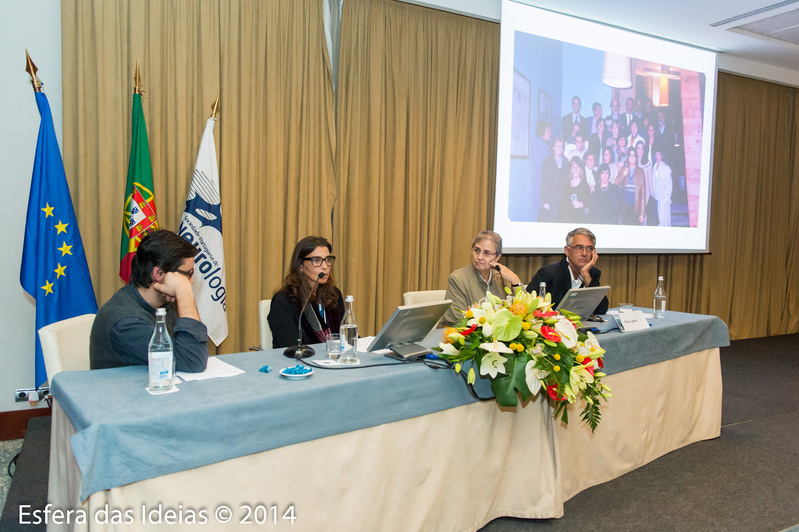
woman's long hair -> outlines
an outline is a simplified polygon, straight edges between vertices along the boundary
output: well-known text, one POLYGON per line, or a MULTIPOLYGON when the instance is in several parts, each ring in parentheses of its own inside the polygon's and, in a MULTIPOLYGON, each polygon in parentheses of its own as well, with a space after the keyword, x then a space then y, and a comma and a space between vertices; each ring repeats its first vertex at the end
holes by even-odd
MULTIPOLYGON (((298 305, 302 305, 310 292, 313 285, 301 271, 304 259, 318 247, 326 247, 332 254, 332 246, 329 241, 322 237, 316 236, 308 236, 298 242, 292 254, 288 272, 283 283, 282 290, 286 291, 298 305)), ((335 283, 331 268, 331 272, 326 283, 317 285, 317 301, 325 306, 334 305, 337 301, 338 297, 334 289, 335 283)))

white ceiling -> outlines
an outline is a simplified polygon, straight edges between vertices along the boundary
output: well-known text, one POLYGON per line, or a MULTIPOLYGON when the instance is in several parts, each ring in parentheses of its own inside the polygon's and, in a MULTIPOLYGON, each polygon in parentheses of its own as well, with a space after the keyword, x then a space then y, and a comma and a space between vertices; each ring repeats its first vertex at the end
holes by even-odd
POLYGON ((787 12, 799 10, 799 0, 793 0, 777 2, 766 0, 615 0, 611 1, 579 0, 560 1, 546 0, 521 0, 527 4, 604 23, 610 25, 709 49, 752 61, 793 70, 799 70, 799 45, 768 37, 731 30, 744 24, 779 15, 775 20, 789 20, 791 15, 787 12), (713 24, 756 12, 761 12, 713 27, 713 24), (772 9, 762 9, 777 6, 772 9))
MULTIPOLYGON (((563 0, 515 0, 520 2, 556 12, 570 15, 719 52, 719 68, 735 64, 764 65, 787 71, 789 78, 799 72, 799 45, 734 29, 739 26, 763 20, 761 24, 750 27, 771 28, 777 23, 788 26, 789 30, 778 36, 797 31, 796 25, 799 11, 799 0, 563 0), (745 14, 751 15, 720 25, 713 25, 745 14)), ((501 0, 404 0, 409 2, 498 22, 501 9, 501 0)))

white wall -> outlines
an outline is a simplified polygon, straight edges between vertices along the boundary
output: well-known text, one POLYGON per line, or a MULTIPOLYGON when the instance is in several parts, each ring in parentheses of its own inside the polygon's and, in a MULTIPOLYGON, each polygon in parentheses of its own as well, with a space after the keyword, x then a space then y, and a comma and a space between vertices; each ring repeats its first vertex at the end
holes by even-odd
POLYGON ((0 216, 3 222, 0 234, 0 313, 0 412, 32 408, 26 403, 14 403, 15 388, 34 387, 34 333, 35 311, 34 302, 20 286, 20 269, 23 238, 35 147, 40 119, 29 77, 25 70, 25 50, 26 46, 37 67, 51 106, 56 133, 60 145, 62 140, 61 61, 61 24, 59 0, 0 0, 0 112, 3 118, 0 133, 0 216))

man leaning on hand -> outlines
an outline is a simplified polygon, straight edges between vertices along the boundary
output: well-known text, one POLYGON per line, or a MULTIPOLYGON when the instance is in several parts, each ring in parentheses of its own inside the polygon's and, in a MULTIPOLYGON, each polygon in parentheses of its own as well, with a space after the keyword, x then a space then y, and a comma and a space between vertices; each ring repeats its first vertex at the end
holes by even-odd
POLYGON ((208 355, 206 327, 200 320, 192 289, 196 248, 175 233, 167 230, 158 230, 146 235, 142 240, 132 261, 129 283, 116 292, 99 310, 94 321, 90 338, 90 368, 97 369, 148 364, 148 348, 155 324, 155 310, 160 307, 167 307, 166 324, 172 340, 177 371, 201 372, 206 369, 208 355))
MULTIPOLYGON (((539 269, 527 287, 527 292, 538 291, 541 282, 545 282, 552 301, 556 307, 570 289, 575 288, 600 286, 600 278, 601 272, 595 265, 598 259, 598 254, 595 247, 596 237, 590 230, 581 227, 575 229, 568 233, 564 249, 565 257, 559 262, 547 265, 539 269)), ((605 296, 595 310, 594 314, 606 314, 609 304, 605 296)))

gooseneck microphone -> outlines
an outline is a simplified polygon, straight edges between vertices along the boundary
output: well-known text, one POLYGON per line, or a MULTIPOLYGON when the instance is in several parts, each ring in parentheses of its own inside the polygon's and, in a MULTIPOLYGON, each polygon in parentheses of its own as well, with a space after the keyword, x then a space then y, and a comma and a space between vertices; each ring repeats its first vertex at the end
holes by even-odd
MULTIPOLYGON (((299 313, 298 328, 297 345, 286 348, 283 353, 285 357, 301 359, 315 355, 315 350, 312 348, 303 344, 302 339, 302 319, 304 311, 309 301, 311 296, 314 293, 313 288, 309 293, 299 313)), ((315 286, 318 286, 319 281, 325 276, 325 272, 320 272, 314 283, 315 286)))
POLYGON ((501 269, 499 265, 498 264, 493 267, 500 275, 500 279, 502 284, 503 290, 506 288, 505 281, 501 274, 501 269))

